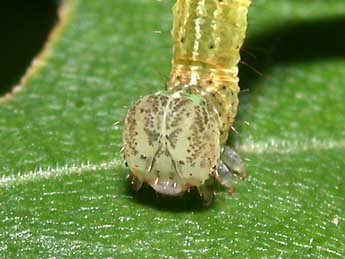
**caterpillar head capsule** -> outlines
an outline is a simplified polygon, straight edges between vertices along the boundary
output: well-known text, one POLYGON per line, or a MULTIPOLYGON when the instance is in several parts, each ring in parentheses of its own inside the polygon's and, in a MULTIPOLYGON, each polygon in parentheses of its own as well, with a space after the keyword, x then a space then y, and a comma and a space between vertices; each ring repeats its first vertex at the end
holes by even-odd
POLYGON ((203 100, 192 95, 183 95, 178 92, 171 95, 158 94, 142 97, 129 109, 125 121, 123 138, 124 156, 135 180, 137 190, 144 181, 160 193, 173 196, 181 195, 192 187, 201 187, 210 176, 215 172, 220 155, 219 131, 214 121, 208 112, 203 100))

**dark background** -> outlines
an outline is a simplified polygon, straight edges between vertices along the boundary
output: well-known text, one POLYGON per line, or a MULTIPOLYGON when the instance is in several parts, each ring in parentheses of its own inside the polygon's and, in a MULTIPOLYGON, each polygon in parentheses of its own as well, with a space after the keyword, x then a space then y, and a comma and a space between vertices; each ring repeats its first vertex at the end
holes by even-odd
POLYGON ((58 12, 59 0, 10 0, 6 1, 1 1, 0 6, 0 96, 10 91, 13 86, 17 84, 29 65, 33 59, 40 51, 43 47, 48 37, 49 33, 58 20, 58 12))

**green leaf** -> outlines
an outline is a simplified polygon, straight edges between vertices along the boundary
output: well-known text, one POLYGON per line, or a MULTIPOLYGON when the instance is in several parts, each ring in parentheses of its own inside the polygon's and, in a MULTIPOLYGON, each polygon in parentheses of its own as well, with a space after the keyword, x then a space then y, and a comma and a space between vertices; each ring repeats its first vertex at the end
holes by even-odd
POLYGON ((164 199, 146 188, 137 194, 131 193, 125 179, 127 172, 120 161, 122 121, 129 105, 140 96, 162 89, 169 73, 171 54, 170 30, 172 18, 171 9, 173 1, 126 0, 110 1, 65 1, 65 8, 69 8, 63 25, 49 44, 35 72, 30 75, 20 91, 2 98, 0 105, 0 175, 0 257, 5 258, 106 258, 335 258, 345 258, 345 161, 345 89, 343 85, 345 76, 345 37, 342 31, 345 24, 343 0, 316 1, 298 0, 255 0, 250 10, 248 38, 242 54, 243 60, 261 72, 261 77, 246 66, 241 66, 241 86, 244 91, 240 97, 240 112, 235 126, 240 134, 233 135, 231 143, 237 148, 246 162, 249 180, 236 182, 236 192, 232 197, 219 189, 214 207, 201 210, 193 193, 182 199, 164 199), (112 127, 115 121, 120 121, 119 125, 112 127))

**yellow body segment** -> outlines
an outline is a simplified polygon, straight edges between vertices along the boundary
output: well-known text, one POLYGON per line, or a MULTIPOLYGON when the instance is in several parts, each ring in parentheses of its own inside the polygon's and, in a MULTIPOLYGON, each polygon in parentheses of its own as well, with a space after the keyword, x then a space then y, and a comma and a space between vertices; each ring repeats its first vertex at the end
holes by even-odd
POLYGON ((238 100, 237 96, 239 91, 238 82, 238 69, 237 65, 240 60, 240 49, 244 41, 247 24, 247 13, 250 2, 249 0, 177 0, 173 10, 174 14, 174 21, 172 33, 173 41, 173 54, 172 67, 170 77, 168 84, 168 90, 176 89, 177 90, 189 88, 188 92, 203 96, 206 100, 208 104, 208 110, 216 119, 221 136, 221 143, 224 144, 227 138, 229 129, 233 122, 237 112, 238 100))

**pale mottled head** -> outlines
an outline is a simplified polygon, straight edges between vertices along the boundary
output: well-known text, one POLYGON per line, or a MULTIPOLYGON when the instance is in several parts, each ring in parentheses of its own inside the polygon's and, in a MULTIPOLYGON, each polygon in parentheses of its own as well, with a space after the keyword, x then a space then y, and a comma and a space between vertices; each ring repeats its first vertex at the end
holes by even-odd
POLYGON ((140 180, 145 182, 150 185, 158 192, 169 195, 178 195, 194 186, 199 186, 214 173, 220 156, 219 131, 217 125, 209 114, 203 100, 196 96, 176 93, 172 95, 157 94, 140 98, 128 111, 125 121, 123 137, 124 149, 124 155, 128 165, 133 174, 140 180))

